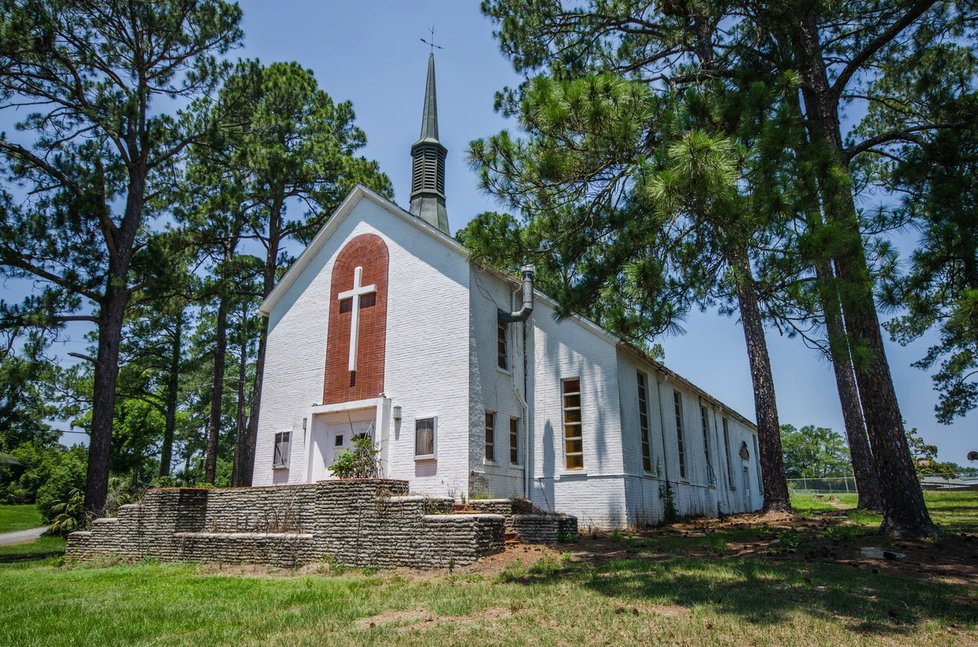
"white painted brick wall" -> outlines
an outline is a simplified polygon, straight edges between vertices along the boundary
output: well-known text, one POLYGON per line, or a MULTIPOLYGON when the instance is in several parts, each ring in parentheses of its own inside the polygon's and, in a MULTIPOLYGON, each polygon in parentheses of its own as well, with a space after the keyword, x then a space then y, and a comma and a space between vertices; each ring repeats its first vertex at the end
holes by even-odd
POLYGON ((293 430, 292 457, 288 482, 301 482, 306 479, 301 424, 311 405, 322 400, 331 267, 336 255, 349 239, 369 231, 383 237, 390 253, 387 323, 388 322, 384 394, 403 409, 402 422, 391 429, 386 476, 410 480, 413 491, 442 495, 455 491, 465 491, 467 482, 468 408, 468 260, 368 200, 361 200, 328 240, 283 299, 276 304, 270 316, 269 342, 256 457, 255 485, 278 482, 286 472, 271 469, 274 434, 278 431, 293 430), (414 425, 416 417, 433 415, 438 417, 437 460, 414 461, 414 425))
MULTIPOLYGON (((470 421, 469 465, 473 476, 470 481, 471 493, 503 497, 524 494, 523 467, 511 465, 509 427, 511 417, 520 419, 520 445, 525 431, 524 411, 513 389, 524 390, 523 369, 523 323, 508 324, 509 371, 498 368, 497 335, 497 310, 512 311, 512 296, 515 286, 474 266, 470 275, 470 389, 469 393, 470 421), (485 429, 485 414, 487 410, 496 412, 494 443, 495 461, 486 460, 485 429)), ((519 461, 525 465, 524 449, 519 447, 519 461)))
MULTIPOLYGON (((511 309, 514 285, 472 265, 457 252, 365 198, 358 203, 271 312, 265 380, 256 457, 255 485, 306 481, 302 420, 322 397, 330 275, 333 259, 348 239, 365 232, 378 233, 387 243, 390 255, 385 393, 403 412, 402 422, 391 429, 385 476, 409 480, 413 491, 455 497, 476 492, 508 497, 523 492, 523 470, 509 465, 509 418, 525 416, 512 388, 523 391, 522 324, 510 325, 511 374, 498 370, 496 359, 496 309, 511 309), (437 461, 414 461, 414 424, 417 417, 438 416, 437 461), (274 433, 293 431, 291 470, 271 470, 274 433), (484 414, 487 408, 496 412, 496 464, 485 462, 484 414)), ((730 447, 734 489, 728 488, 719 411, 709 404, 711 456, 717 478, 714 488, 707 483, 698 395, 683 386, 687 480, 679 479, 672 381, 668 381, 652 367, 576 320, 556 321, 551 306, 538 300, 527 330, 530 418, 521 422, 521 435, 532 427, 529 456, 524 456, 521 436, 520 461, 530 469, 531 499, 542 508, 577 515, 582 526, 620 527, 662 519, 661 487, 667 478, 672 485, 679 514, 716 514, 718 501, 725 512, 760 508, 761 498, 750 428, 729 417, 730 447), (561 378, 581 378, 585 471, 564 470, 561 378), (639 367, 647 374, 653 475, 642 470, 636 377, 639 367), (744 497, 742 467, 749 469, 751 497, 744 497), (752 460, 742 462, 737 451, 745 440, 752 460)))

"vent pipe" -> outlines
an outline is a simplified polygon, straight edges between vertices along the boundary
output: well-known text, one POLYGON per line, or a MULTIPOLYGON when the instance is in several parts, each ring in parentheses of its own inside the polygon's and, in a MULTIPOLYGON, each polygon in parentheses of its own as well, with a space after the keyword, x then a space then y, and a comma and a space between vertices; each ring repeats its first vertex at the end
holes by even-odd
POLYGON ((533 298, 535 267, 532 265, 526 265, 521 268, 522 278, 522 303, 520 309, 510 313, 507 313, 500 310, 498 313, 498 320, 499 324, 505 324, 526 321, 532 312, 533 308, 533 298))

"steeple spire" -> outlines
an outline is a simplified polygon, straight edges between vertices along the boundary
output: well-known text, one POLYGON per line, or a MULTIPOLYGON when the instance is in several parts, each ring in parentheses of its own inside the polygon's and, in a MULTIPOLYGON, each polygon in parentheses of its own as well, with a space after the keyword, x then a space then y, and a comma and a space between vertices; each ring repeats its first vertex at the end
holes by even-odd
POLYGON ((420 139, 424 140, 428 138, 438 141, 437 106, 434 56, 432 52, 429 56, 426 85, 421 128, 420 139))
POLYGON ((446 148, 439 142, 438 134, 434 52, 429 55, 420 139, 410 148, 413 159, 412 174, 412 186, 410 198, 410 212, 445 233, 449 233, 444 184, 446 148))

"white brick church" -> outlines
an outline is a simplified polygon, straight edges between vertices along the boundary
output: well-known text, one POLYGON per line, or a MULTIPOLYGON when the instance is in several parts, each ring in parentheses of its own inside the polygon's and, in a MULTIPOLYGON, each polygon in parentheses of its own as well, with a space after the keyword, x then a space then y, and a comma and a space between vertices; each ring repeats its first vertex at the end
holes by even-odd
POLYGON ((255 463, 255 485, 306 483, 333 477, 329 468, 338 451, 349 448, 354 435, 368 434, 379 448, 383 477, 408 480, 413 492, 456 497, 527 497, 539 508, 576 515, 581 526, 616 528, 662 520, 669 498, 679 514, 711 515, 759 509, 761 501, 755 425, 707 393, 583 317, 555 321, 553 300, 532 288, 530 270, 520 279, 477 265, 448 232, 444 179, 445 149, 438 139, 433 56, 429 60, 421 137, 411 149, 414 161, 409 212, 360 185, 352 191, 259 309, 270 321, 255 463))

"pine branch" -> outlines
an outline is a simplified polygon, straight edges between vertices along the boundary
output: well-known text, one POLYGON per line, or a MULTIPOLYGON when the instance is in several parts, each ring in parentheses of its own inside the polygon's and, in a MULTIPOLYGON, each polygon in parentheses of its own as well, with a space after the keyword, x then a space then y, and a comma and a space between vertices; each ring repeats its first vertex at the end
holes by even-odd
POLYGON ((837 99, 851 79, 862 67, 865 63, 891 42, 906 28, 936 4, 936 0, 926 0, 928 1, 915 3, 905 14, 872 40, 852 58, 839 75, 830 89, 830 95, 837 99))

